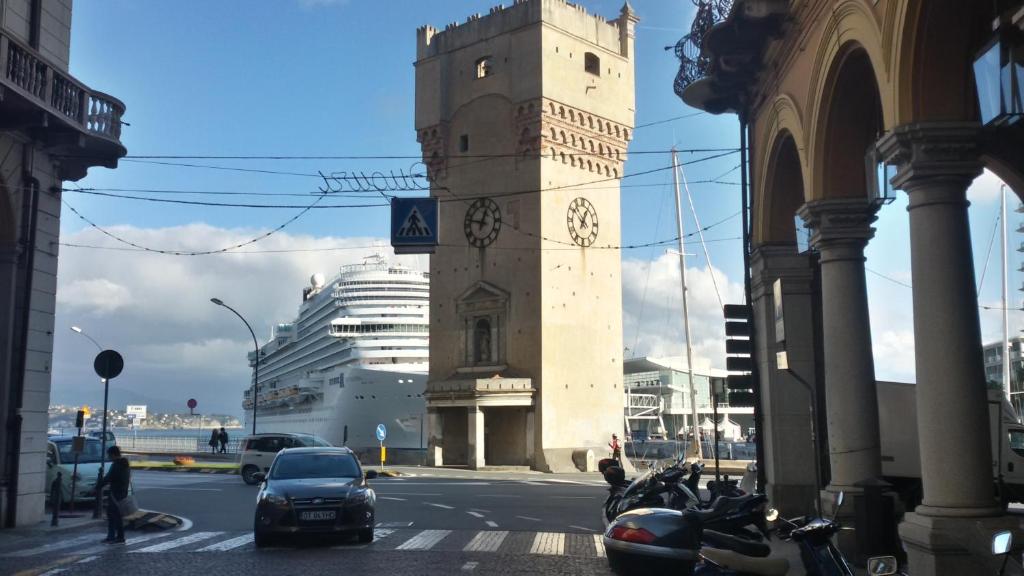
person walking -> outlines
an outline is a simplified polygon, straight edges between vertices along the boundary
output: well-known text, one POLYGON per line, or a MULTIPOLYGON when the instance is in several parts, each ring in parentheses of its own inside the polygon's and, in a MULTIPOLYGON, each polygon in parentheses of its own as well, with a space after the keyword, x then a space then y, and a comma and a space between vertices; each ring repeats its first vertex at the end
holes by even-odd
POLYGON ((220 427, 218 436, 220 444, 220 448, 219 452, 223 454, 227 452, 227 446, 229 438, 228 434, 224 427, 220 427))
POLYGON ((611 441, 608 446, 612 449, 613 460, 621 461, 621 446, 617 434, 613 433, 611 441))
POLYGON ((115 544, 125 544, 123 517, 118 503, 127 499, 131 477, 130 476, 130 465, 127 458, 123 457, 120 450, 117 446, 112 446, 107 449, 107 454, 111 463, 106 474, 101 477, 96 489, 100 490, 105 486, 109 486, 107 505, 108 533, 104 543, 115 544))
POLYGON ((215 427, 211 432, 211 436, 208 442, 212 453, 216 453, 219 441, 220 435, 218 430, 215 427))

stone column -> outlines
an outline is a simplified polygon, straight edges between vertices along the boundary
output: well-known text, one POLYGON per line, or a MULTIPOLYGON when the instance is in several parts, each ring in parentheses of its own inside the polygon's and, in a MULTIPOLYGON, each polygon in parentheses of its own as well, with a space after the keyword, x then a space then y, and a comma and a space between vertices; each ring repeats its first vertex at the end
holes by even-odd
POLYGON ((443 466, 443 417, 439 410, 435 408, 427 408, 427 415, 428 434, 427 453, 427 460, 426 464, 430 466, 443 466))
MULTIPOLYGON (((854 483, 881 476, 881 468, 878 409, 864 264, 864 248, 875 231, 870 225, 875 219, 877 208, 865 198, 817 200, 803 205, 798 212, 812 233, 811 244, 819 253, 821 288, 822 338, 829 454, 831 479, 828 489, 832 493, 860 491, 854 483)), ((852 515, 852 505, 843 511, 852 515)))
POLYGON ((759 441, 764 443, 766 491, 773 506, 791 515, 812 514, 815 490, 810 420, 810 393, 790 372, 780 371, 776 363, 776 353, 784 347, 776 336, 774 318, 773 285, 776 279, 781 279, 785 314, 785 345, 791 370, 807 382, 813 382, 815 373, 814 324, 812 291, 813 271, 810 256, 798 254, 793 245, 764 245, 754 249, 751 257, 753 313, 757 348, 755 357, 759 364, 764 436, 759 441))
POLYGON ((878 142, 884 157, 898 169, 892 184, 908 193, 911 245, 917 387, 916 401, 924 502, 905 518, 899 529, 915 572, 940 575, 978 573, 991 558, 987 549, 991 532, 1003 523, 994 499, 991 445, 977 296, 967 209, 966 189, 983 168, 978 160, 980 135, 977 124, 949 122, 898 126, 878 142))
POLYGON ((479 469, 485 466, 485 429, 484 414, 481 408, 477 406, 471 406, 467 408, 468 418, 467 434, 468 436, 468 465, 470 469, 479 469))
MULTIPOLYGON (((6 517, 8 497, 7 492, 11 483, 10 472, 6 467, 9 427, 12 423, 7 422, 9 391, 12 384, 15 340, 14 335, 14 318, 17 311, 15 294, 16 288, 17 266, 19 251, 12 247, 0 246, 0 518, 6 517)), ((6 200, 0 194, 0 201, 6 200)))

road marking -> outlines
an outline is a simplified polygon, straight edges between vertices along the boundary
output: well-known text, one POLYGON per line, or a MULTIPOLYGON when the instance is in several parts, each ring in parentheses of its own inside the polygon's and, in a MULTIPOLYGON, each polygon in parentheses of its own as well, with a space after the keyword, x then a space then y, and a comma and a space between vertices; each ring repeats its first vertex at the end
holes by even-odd
POLYGON ((79 556, 69 556, 40 567, 28 569, 14 574, 14 576, 41 576, 42 573, 57 573, 66 570, 66 568, 56 568, 72 562, 76 560, 79 556))
POLYGON ((76 564, 83 564, 91 562, 96 560, 100 558, 100 555, 91 555, 93 556, 88 556, 76 562, 76 564))
POLYGON ((401 498, 384 496, 379 496, 378 499, 383 500, 402 501, 406 501, 406 499, 405 498, 401 498))
POLYGON ((463 549, 463 551, 470 552, 496 552, 500 547, 504 540, 508 536, 508 531, 480 531, 474 537, 463 549))
POLYGON ((466 513, 472 516, 479 518, 483 518, 485 516, 482 514, 477 512, 471 511, 467 511, 466 513))
POLYGON ((605 549, 603 542, 602 535, 600 534, 594 534, 593 539, 596 551, 597 556, 602 558, 606 556, 605 549))
POLYGON ((435 503, 425 502, 423 503, 427 505, 449 510, 454 509, 454 507, 448 505, 435 503))
POLYGON ((69 568, 63 567, 57 568, 49 570, 38 575, 40 576, 52 576, 65 571, 69 568))
POLYGON ((499 525, 495 522, 490 520, 485 521, 485 522, 489 527, 493 528, 497 528, 498 526, 499 525))
POLYGON ((472 562, 467 562, 463 565, 461 569, 464 571, 472 571, 477 567, 478 563, 479 562, 474 562, 470 561, 472 562))
POLYGON ((542 519, 532 517, 524 516, 516 516, 516 518, 518 518, 530 521, 540 522, 541 520, 542 519))
POLYGON ((470 508, 470 510, 483 513, 489 513, 492 511, 488 510, 481 509, 475 508, 470 508))
POLYGON ((376 528, 404 528, 412 526, 415 523, 411 522, 397 522, 393 521, 391 522, 381 522, 377 524, 376 528))
POLYGON ((540 532, 536 534, 530 552, 531 554, 560 555, 564 555, 565 534, 561 533, 550 533, 540 532))
POLYGON ((31 556, 81 545, 88 543, 99 543, 101 539, 95 534, 89 534, 61 542, 57 542, 37 547, 8 554, 9 557, 22 557, 31 556))
POLYGON ((541 482, 525 480, 524 481, 520 481, 520 483, 528 485, 537 486, 543 486, 547 485, 541 482))
MULTIPOLYGON (((148 541, 169 536, 173 533, 171 532, 163 532, 161 533, 157 533, 138 536, 126 539, 125 546, 130 546, 142 543, 148 541)), ((109 545, 103 544, 76 551, 76 553, 81 555, 100 554, 110 549, 109 545)))
POLYGON ((216 532, 198 532, 173 540, 157 544, 140 549, 131 551, 130 553, 146 553, 161 552, 190 544, 211 538, 224 533, 218 531, 216 532))
POLYGON ((478 497, 483 497, 506 498, 521 498, 521 496, 519 495, 492 494, 479 494, 478 497))
POLYGON ((377 541, 381 540, 394 533, 395 529, 388 529, 374 528, 374 542, 356 545, 344 544, 332 547, 332 549, 364 549, 372 545, 377 541))
POLYGON ((424 530, 395 549, 400 550, 429 550, 447 536, 452 531, 448 530, 424 530))
POLYGON ((596 530, 589 528, 576 525, 569 525, 570 528, 573 528, 590 532, 596 532, 596 530))
POLYGON ((213 544, 197 550, 197 552, 220 551, 225 551, 234 549, 245 545, 254 541, 254 534, 250 533, 213 544))

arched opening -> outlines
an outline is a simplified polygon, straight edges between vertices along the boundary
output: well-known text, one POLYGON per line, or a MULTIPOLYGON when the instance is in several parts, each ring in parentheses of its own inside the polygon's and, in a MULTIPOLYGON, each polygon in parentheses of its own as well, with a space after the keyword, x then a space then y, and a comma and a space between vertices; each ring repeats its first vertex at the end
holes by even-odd
POLYGON ((805 201, 803 177, 799 155, 793 136, 787 131, 783 131, 778 136, 769 159, 767 186, 764 197, 768 214, 768 219, 763 236, 764 242, 779 243, 797 243, 795 217, 797 210, 805 201))
POLYGON ((491 56, 485 56, 476 60, 475 69, 477 79, 489 76, 493 73, 491 56))
POLYGON ((884 130, 881 102, 873 68, 867 52, 859 47, 852 47, 838 65, 834 84, 830 92, 824 130, 823 156, 819 158, 818 168, 823 169, 822 188, 814 195, 819 198, 865 198, 868 190, 867 172, 865 168, 865 155, 872 149, 884 130))

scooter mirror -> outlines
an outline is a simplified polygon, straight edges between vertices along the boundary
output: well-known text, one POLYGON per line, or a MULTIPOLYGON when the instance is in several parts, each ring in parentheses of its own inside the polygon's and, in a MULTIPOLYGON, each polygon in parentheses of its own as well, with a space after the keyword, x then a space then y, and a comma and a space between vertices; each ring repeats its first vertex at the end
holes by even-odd
POLYGON ((992 555, 1001 555, 1006 554, 1009 552, 1012 545, 1012 533, 1009 531, 1002 531, 994 534, 992 541, 992 555))
POLYGON ((892 556, 884 556, 880 557, 874 557, 869 559, 867 565, 867 571, 870 576, 887 576, 896 574, 898 568, 898 564, 896 558, 892 556))
POLYGON ((836 499, 835 508, 837 510, 841 508, 845 499, 845 494, 842 490, 837 494, 836 499))
POLYGON ((778 510, 773 508, 768 508, 765 513, 765 519, 770 522, 773 522, 777 520, 779 516, 778 510))

